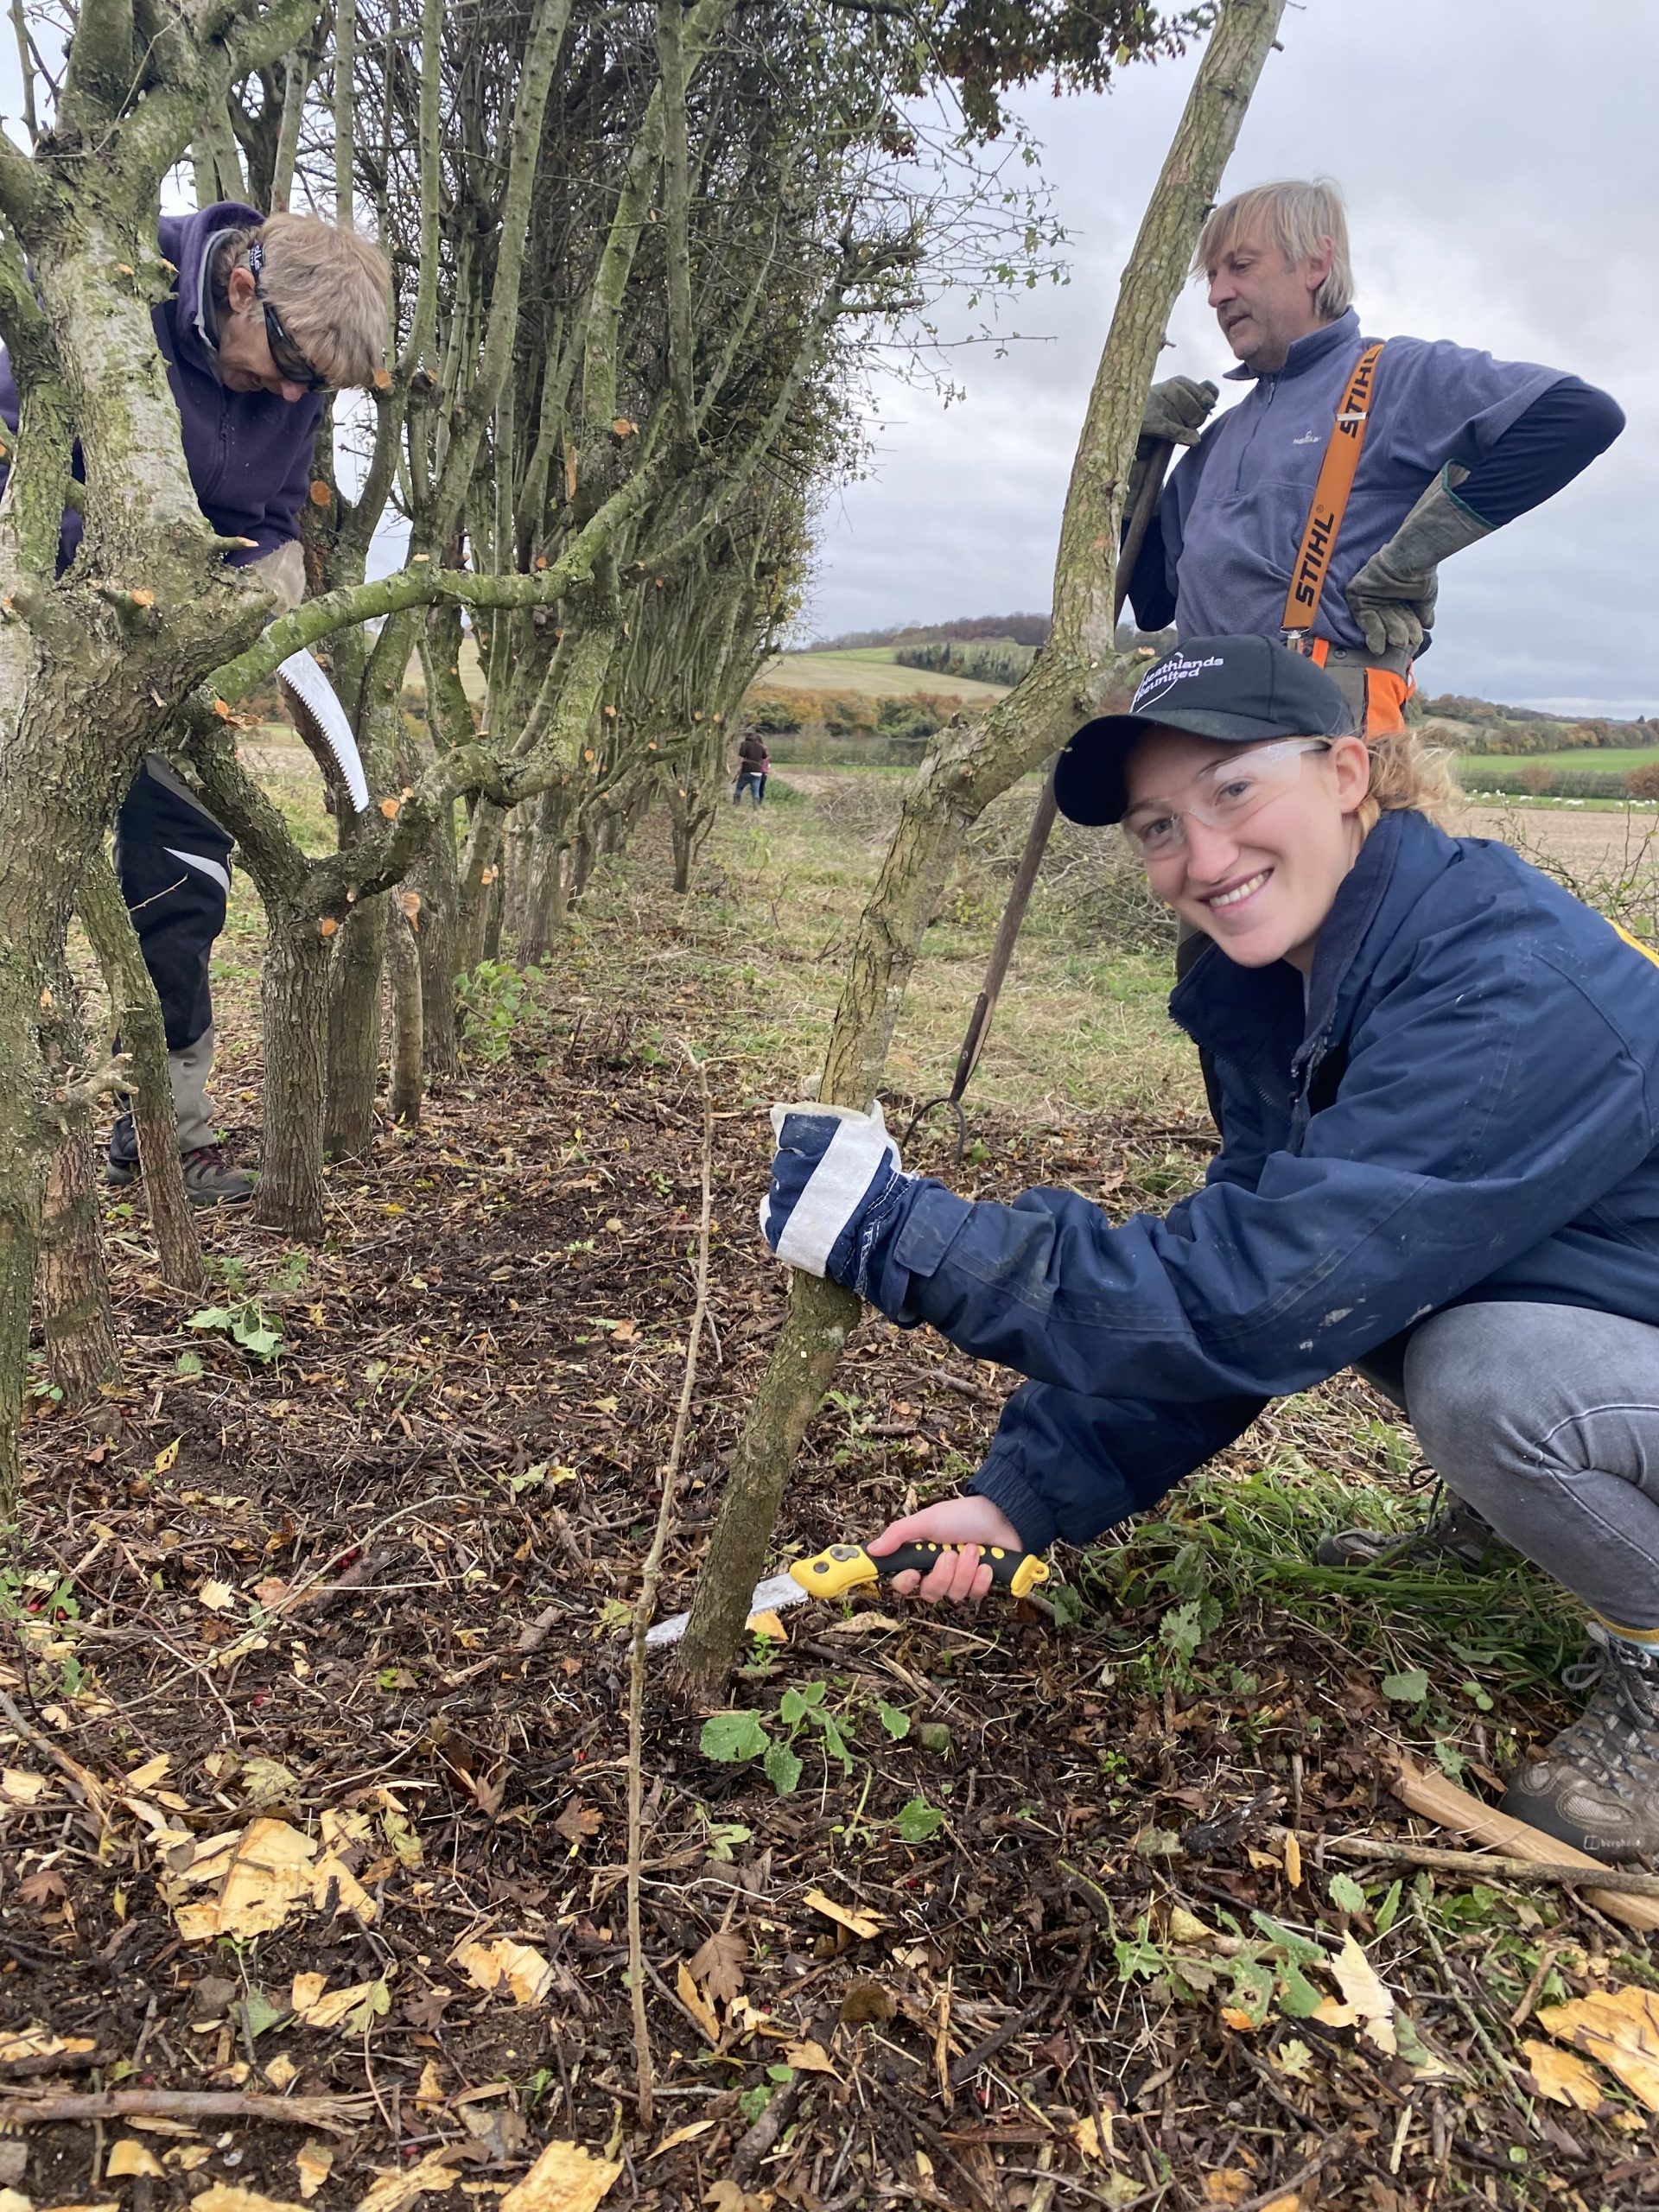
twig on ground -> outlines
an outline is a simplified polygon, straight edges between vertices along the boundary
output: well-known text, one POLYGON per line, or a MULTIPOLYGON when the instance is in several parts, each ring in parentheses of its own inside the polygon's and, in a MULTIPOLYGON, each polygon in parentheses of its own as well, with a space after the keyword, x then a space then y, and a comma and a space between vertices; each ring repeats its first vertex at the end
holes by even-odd
POLYGON ((67 1777, 102 1825, 106 1821, 107 1789, 86 1767, 53 1743, 24 1718, 9 1694, 0 1690, 0 1709, 23 1740, 30 1744, 67 1777))
MULTIPOLYGON (((1426 1846, 1408 1839, 1378 1839, 1325 1834, 1315 1838, 1298 1837, 1304 1845, 1317 1841, 1323 1851, 1373 1861, 1402 1864, 1460 1874, 1475 1880, 1488 1879, 1548 1886, 1592 1887, 1614 1892, 1659 1897, 1659 1876, 1637 1869, 1605 1866, 1539 1862, 1498 1854, 1426 1846)), ((1267 1831, 1275 1840, 1283 1841, 1290 1831, 1276 1827, 1267 1831)))
POLYGON ((126 2116, 193 2119, 245 2118, 321 2127, 342 2135, 351 2132, 374 2102, 368 2095, 331 2097, 284 2097, 239 2092, 203 2092, 148 2089, 53 2094, 0 2096, 0 2127, 64 2121, 98 2122, 126 2116))
POLYGON ((1348 2146, 1348 2131, 1340 2130, 1321 2145, 1312 2159, 1301 2168, 1261 2192, 1247 2199, 1235 2209, 1235 2212, 1266 2212, 1266 2208, 1291 2196, 1348 2146))
POLYGON ((1414 1897, 1414 1916, 1436 1962, 1446 1994, 1467 2024, 1497 2077, 1506 2096, 1522 2112, 1529 2111, 1530 2100, 1516 2084, 1516 2068, 1500 2050, 1459 1981, 1445 1950, 1434 1931, 1422 1897, 1414 1897))
POLYGON ((713 1113, 706 1060, 699 1060, 687 1046, 684 1052, 697 1071, 702 1096, 701 1200, 694 1311, 689 1331, 681 1392, 652 1544, 645 1560, 633 1619, 630 1674, 627 1770, 627 1920, 632 2008, 635 2030, 639 2122, 647 2126, 652 2120, 653 2075, 645 2003, 640 1904, 643 1847, 643 1739, 646 1638, 670 1529, 693 1395, 708 1300, 712 1195, 713 1113))

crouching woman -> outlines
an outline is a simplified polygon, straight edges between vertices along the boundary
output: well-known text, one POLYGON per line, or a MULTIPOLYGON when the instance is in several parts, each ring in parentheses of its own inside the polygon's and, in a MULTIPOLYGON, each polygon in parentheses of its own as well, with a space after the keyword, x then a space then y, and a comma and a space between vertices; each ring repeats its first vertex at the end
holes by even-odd
MULTIPOLYGON (((963 1351, 1024 1374, 969 1494, 895 1522, 871 1548, 915 1538, 1040 1548, 1058 1536, 1078 1544, 1150 1505, 1249 1427, 1267 1403, 1354 1364, 1396 1396, 1447 1489, 1586 1606, 1595 1689, 1583 1714, 1513 1778, 1506 1809, 1606 1859, 1659 1850, 1659 958, 1497 843, 1447 836, 1428 818, 1438 777, 1409 730, 1362 741, 1335 683, 1310 662, 1260 638, 1194 639, 1147 672, 1129 711, 1090 722, 1060 756, 1060 810, 1083 823, 1121 823, 1160 897, 1210 941, 1173 994, 1170 1013, 1197 1044, 1224 1141, 1203 1188, 1160 1218, 1139 1215, 1116 1227, 1074 1193, 1035 1189, 1009 1205, 971 1202, 902 1170, 880 1118, 805 1105, 774 1110, 780 1141, 761 1225, 781 1259, 845 1284, 903 1325, 928 1322, 963 1351)), ((919 1587, 931 1599, 981 1596, 989 1574, 971 1549, 940 1561, 919 1587)))

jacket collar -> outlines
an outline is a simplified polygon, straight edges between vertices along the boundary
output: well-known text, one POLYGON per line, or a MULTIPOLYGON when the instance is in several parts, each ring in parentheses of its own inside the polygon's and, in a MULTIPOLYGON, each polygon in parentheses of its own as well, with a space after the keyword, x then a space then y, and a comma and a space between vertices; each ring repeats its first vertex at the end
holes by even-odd
POLYGON ((1325 1053, 1347 1032, 1382 946, 1393 938, 1429 884, 1459 856, 1456 842, 1413 810, 1383 813, 1342 883, 1319 938, 1305 991, 1302 976, 1283 960, 1264 969, 1243 969, 1230 962, 1213 942, 1201 953, 1168 1002, 1171 1016, 1208 1054, 1283 1082, 1325 1053))
POLYGON ((1294 341, 1280 370, 1259 373, 1243 362, 1224 373, 1224 381, 1263 381, 1269 377, 1289 378, 1300 375, 1314 364, 1341 349, 1359 343, 1360 326, 1357 311, 1351 308, 1335 321, 1294 341))

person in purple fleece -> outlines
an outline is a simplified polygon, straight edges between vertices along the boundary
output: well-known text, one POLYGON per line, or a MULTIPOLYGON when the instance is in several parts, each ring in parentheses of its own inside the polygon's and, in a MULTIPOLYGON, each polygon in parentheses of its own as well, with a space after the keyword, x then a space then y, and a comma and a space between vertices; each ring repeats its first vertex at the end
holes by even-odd
MULTIPOLYGON (((156 338, 179 409, 185 458, 201 511, 221 536, 247 541, 228 558, 257 572, 273 594, 273 618, 297 606, 305 590, 298 521, 310 481, 315 440, 332 391, 371 385, 382 366, 389 319, 390 272, 374 244, 312 217, 264 215, 242 204, 222 201, 193 214, 161 219, 160 251, 176 272, 174 290, 152 312, 156 338)), ((206 1086, 214 1052, 209 960, 226 914, 232 841, 159 753, 148 754, 117 817, 117 870, 163 1012, 187 1191, 195 1205, 243 1202, 252 1194, 252 1177, 225 1163, 206 1086)), ((105 1179, 125 1185, 139 1173, 131 1116, 121 1116, 111 1137, 105 1179)), ((20 397, 4 349, 0 347, 0 419, 16 430, 20 397)), ((81 517, 71 509, 63 518, 60 568, 72 563, 80 543, 81 517)))

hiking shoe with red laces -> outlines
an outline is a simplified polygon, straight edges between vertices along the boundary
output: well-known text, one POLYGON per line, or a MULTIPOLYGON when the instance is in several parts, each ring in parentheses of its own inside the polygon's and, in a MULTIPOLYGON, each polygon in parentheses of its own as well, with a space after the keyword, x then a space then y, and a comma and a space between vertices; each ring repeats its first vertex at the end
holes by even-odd
MULTIPOLYGON (((257 1179, 251 1173, 229 1166, 220 1145, 213 1144, 194 1148, 181 1154, 186 1198, 193 1206, 201 1207, 245 1203, 252 1197, 257 1179)), ((106 1155, 103 1180, 107 1187, 130 1188, 141 1179, 139 1160, 111 1153, 106 1155)))
POLYGON ((1440 1484, 1439 1504, 1421 1526, 1406 1533, 1361 1528, 1329 1532, 1319 1539, 1313 1554, 1318 1564, 1332 1567, 1415 1568, 1436 1573, 1453 1565, 1474 1573, 1491 1573, 1509 1554, 1509 1549, 1483 1516, 1440 1484))
POLYGON ((1598 1623, 1591 1622, 1585 1659, 1562 1673, 1568 1688, 1593 1691, 1584 1712, 1535 1758, 1522 1764, 1501 1802, 1501 1810, 1599 1859, 1616 1861, 1659 1851, 1659 1651, 1611 1635, 1598 1623))
POLYGON ((212 1143, 185 1152, 181 1156, 185 1192, 191 1205, 200 1207, 245 1203, 252 1198, 257 1179, 252 1173, 230 1166, 220 1145, 212 1143))

